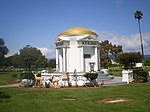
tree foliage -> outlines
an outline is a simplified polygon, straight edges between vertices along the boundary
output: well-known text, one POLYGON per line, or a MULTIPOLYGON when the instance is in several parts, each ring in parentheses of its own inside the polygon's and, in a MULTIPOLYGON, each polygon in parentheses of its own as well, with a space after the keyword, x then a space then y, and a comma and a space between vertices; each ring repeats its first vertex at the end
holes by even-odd
POLYGON ((10 57, 11 64, 16 68, 20 68, 21 66, 21 62, 22 64, 21 60, 20 55, 16 53, 15 55, 14 53, 14 55, 10 57))
POLYGON ((124 64, 126 68, 127 67, 130 66, 132 69, 132 67, 135 63, 142 62, 142 55, 138 52, 131 52, 129 53, 125 53, 119 54, 119 55, 116 60, 117 60, 117 62, 121 63, 119 64, 124 64))
POLYGON ((20 50, 20 57, 23 68, 24 67, 29 69, 30 72, 32 66, 33 67, 34 65, 35 68, 44 67, 47 65, 47 58, 46 60, 45 56, 42 55, 41 51, 36 48, 33 47, 29 45, 27 45, 27 46, 20 50))
POLYGON ((56 59, 50 59, 49 62, 49 66, 52 68, 56 68, 56 59))
POLYGON ((122 48, 122 46, 120 45, 115 45, 114 43, 114 45, 107 40, 103 41, 102 41, 100 45, 101 45, 100 53, 101 57, 101 63, 104 67, 105 68, 109 68, 107 67, 111 64, 111 60, 109 60, 113 57, 114 58, 118 57, 116 56, 123 51, 122 48))
POLYGON ((150 66, 150 60, 145 60, 144 62, 144 66, 150 66))
POLYGON ((0 40, 0 67, 2 67, 4 62, 5 57, 4 57, 9 51, 7 47, 5 46, 5 42, 1 37, 0 40))

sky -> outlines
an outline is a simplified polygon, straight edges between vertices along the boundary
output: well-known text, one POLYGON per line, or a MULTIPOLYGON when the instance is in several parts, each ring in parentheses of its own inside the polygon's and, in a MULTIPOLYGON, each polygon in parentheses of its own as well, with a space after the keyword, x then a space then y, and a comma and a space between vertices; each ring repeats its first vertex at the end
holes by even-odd
POLYGON ((27 45, 31 45, 33 47, 40 49, 45 56, 50 59, 55 57, 55 46, 54 42, 58 35, 65 30, 74 27, 84 27, 90 29, 98 34, 98 39, 102 41, 109 40, 112 44, 123 45, 123 52, 136 52, 141 51, 139 32, 137 19, 136 21, 134 17, 134 11, 138 10, 142 11, 143 15, 141 22, 142 35, 143 39, 144 49, 144 54, 150 54, 150 9, 149 4, 150 6, 150 0, 0 0, 0 38, 4 38, 5 44, 9 50, 8 56, 18 53, 20 49, 21 49, 27 45))

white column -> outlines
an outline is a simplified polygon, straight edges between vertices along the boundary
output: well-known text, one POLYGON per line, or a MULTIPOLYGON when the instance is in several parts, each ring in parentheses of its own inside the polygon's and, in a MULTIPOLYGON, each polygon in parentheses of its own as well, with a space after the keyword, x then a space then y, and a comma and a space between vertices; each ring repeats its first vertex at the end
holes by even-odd
POLYGON ((97 51, 97 47, 95 47, 95 58, 96 64, 95 62, 95 67, 94 67, 97 72, 98 68, 98 58, 97 51))
POLYGON ((59 49, 59 71, 62 72, 62 49, 59 49))
POLYGON ((59 61, 59 57, 58 54, 59 56, 58 50, 60 50, 56 48, 56 71, 59 71, 59 64, 58 66, 59 62, 57 61, 59 61))
POLYGON ((63 48, 63 71, 66 71, 66 48, 63 48))
POLYGON ((83 47, 81 47, 80 50, 80 58, 79 56, 80 60, 80 71, 83 72, 84 70, 84 64, 83 51, 83 47))
POLYGON ((100 70, 100 48, 98 48, 98 70, 100 70))
POLYGON ((69 48, 65 49, 67 50, 67 53, 66 64, 67 69, 66 69, 68 73, 69 69, 69 65, 68 67, 69 63, 69 48))

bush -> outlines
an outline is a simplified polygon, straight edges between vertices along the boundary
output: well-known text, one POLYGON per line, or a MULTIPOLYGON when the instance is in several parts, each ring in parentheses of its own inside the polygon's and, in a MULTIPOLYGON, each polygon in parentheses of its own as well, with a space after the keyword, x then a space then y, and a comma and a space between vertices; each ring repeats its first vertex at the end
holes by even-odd
POLYGON ((85 77, 88 79, 92 80, 97 78, 98 74, 99 73, 85 73, 84 76, 85 77))
POLYGON ((145 66, 150 66, 150 60, 145 60, 144 65, 145 66))
POLYGON ((12 78, 15 79, 17 79, 18 75, 16 74, 12 74, 12 78))
POLYGON ((148 80, 148 72, 144 71, 140 71, 139 74, 139 78, 141 81, 142 82, 147 82, 148 80))
POLYGON ((34 81, 34 77, 32 72, 30 71, 26 71, 21 73, 20 74, 20 78, 23 79, 33 79, 34 81))
POLYGON ((9 85, 10 84, 14 84, 19 82, 20 80, 18 78, 18 74, 12 74, 12 76, 10 80, 8 80, 9 85))
POLYGON ((143 70, 144 69, 140 68, 138 69, 134 69, 133 72, 133 76, 136 82, 140 82, 143 83, 148 81, 148 72, 143 70))
POLYGON ((11 96, 5 93, 0 91, 0 101, 1 103, 4 99, 8 99, 12 97, 11 96))

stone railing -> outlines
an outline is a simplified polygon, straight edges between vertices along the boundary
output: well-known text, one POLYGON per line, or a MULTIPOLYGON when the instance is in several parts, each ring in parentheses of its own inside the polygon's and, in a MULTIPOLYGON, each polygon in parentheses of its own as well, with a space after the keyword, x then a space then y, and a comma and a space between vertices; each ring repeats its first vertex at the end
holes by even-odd
POLYGON ((60 85, 67 86, 68 86, 69 82, 72 86, 76 86, 76 85, 80 86, 84 86, 85 84, 88 80, 83 76, 85 74, 83 73, 78 73, 74 74, 73 72, 68 74, 68 80, 63 80, 62 77, 62 73, 57 73, 59 72, 55 73, 56 72, 52 73, 44 73, 40 74, 43 76, 41 77, 48 78, 49 78, 53 76, 54 78, 60 80, 59 83, 60 81, 60 85))

